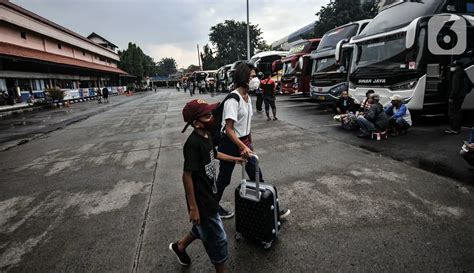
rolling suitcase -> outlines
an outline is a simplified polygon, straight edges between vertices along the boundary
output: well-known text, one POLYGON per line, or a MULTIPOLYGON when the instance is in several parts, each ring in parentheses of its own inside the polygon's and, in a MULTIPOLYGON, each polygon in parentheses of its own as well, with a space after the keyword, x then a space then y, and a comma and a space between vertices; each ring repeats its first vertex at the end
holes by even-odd
POLYGON ((256 181, 247 181, 245 177, 245 165, 242 165, 242 181, 235 191, 235 216, 236 230, 235 239, 238 240, 242 237, 261 243, 265 249, 269 249, 279 232, 281 227, 279 213, 278 198, 276 188, 272 185, 264 183, 260 183, 259 166, 259 159, 255 154, 255 158, 257 162, 256 167, 256 181))

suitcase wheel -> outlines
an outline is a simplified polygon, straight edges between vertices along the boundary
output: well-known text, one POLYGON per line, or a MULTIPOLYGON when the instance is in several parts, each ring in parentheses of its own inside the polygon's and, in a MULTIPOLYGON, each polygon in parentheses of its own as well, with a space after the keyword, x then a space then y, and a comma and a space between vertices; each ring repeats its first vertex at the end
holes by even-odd
POLYGON ((242 235, 240 233, 236 233, 234 236, 235 240, 238 241, 242 238, 242 235))
POLYGON ((263 242, 263 248, 267 250, 271 248, 272 244, 272 242, 263 242))

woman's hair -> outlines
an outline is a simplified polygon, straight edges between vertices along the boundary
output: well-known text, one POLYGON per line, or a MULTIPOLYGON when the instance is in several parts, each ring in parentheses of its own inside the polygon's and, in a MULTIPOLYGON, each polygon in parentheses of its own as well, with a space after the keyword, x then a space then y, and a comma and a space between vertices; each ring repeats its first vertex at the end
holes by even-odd
POLYGON ((374 94, 376 92, 373 90, 368 90, 366 93, 366 97, 368 98, 370 94, 374 94))
POLYGON ((242 87, 243 88, 249 88, 248 84, 250 80, 250 74, 253 69, 257 74, 257 69, 251 64, 245 62, 241 62, 243 63, 238 64, 234 73, 235 85, 236 88, 242 87))

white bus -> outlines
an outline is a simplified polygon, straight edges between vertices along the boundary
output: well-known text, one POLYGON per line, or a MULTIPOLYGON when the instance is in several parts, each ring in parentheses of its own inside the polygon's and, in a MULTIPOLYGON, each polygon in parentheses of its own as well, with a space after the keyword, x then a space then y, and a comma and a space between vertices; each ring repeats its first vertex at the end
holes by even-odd
MULTIPOLYGON (((425 114, 444 114, 447 108, 448 96, 451 85, 451 78, 450 67, 456 64, 462 64, 472 81, 474 78, 474 34, 473 30, 474 18, 474 0, 425 0, 421 1, 402 1, 386 7, 370 22, 360 35, 351 39, 350 43, 353 47, 354 53, 349 80, 349 92, 358 102, 362 101, 367 91, 371 89, 380 95, 382 104, 387 105, 390 101, 389 97, 395 94, 401 95, 405 100, 409 109, 419 111, 425 114), (462 51, 452 54, 456 45, 464 37, 457 37, 460 30, 466 32, 466 46, 462 51), (436 34, 433 29, 432 18, 443 18, 444 24, 436 34), (452 31, 452 26, 459 26, 459 22, 466 27, 452 31), (434 51, 438 46, 443 54, 434 51)), ((474 109, 474 91, 467 96, 462 109, 474 109)))

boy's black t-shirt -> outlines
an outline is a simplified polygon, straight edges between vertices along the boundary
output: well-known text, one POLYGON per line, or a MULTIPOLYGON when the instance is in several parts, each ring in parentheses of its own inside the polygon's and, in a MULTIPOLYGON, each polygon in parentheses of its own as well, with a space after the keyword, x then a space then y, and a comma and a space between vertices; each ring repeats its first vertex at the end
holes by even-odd
POLYGON ((193 133, 188 138, 184 146, 183 152, 184 154, 184 171, 191 171, 195 197, 201 218, 216 214, 218 210, 219 205, 214 194, 218 191, 215 184, 216 178, 216 174, 215 159, 217 152, 210 137, 206 138, 193 131, 193 133))

